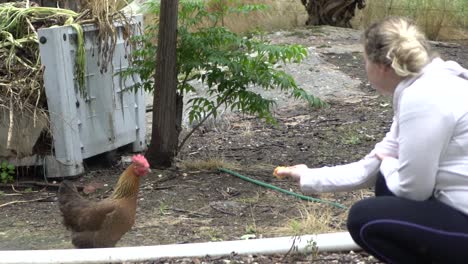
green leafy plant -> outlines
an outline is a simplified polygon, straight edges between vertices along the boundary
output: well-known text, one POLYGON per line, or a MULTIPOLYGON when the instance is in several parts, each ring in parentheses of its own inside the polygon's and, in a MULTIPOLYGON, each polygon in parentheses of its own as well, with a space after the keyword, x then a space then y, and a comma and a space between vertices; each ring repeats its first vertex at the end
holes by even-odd
POLYGON ((208 237, 210 241, 214 242, 219 241, 223 241, 222 235, 219 230, 216 229, 211 227, 203 227, 201 230, 200 235, 208 237))
POLYGON ((348 137, 343 139, 343 143, 347 145, 356 145, 361 143, 361 138, 357 135, 348 135, 348 137))
POLYGON ((162 216, 166 215, 169 208, 167 204, 163 203, 160 203, 159 208, 159 214, 162 216))
POLYGON ((245 230, 246 234, 256 234, 257 232, 257 228, 255 224, 255 223, 251 224, 246 225, 245 230))
POLYGON ((302 226, 300 222, 298 220, 292 219, 294 220, 291 220, 289 224, 290 224, 290 229, 292 230, 293 234, 298 236, 299 235, 300 235, 303 230, 302 231, 302 226))
POLYGON ((316 241, 311 238, 311 239, 307 241, 307 244, 305 248, 305 253, 306 255, 310 255, 314 258, 318 257, 319 251, 319 249, 316 241))
POLYGON ((6 161, 3 161, 0 166, 0 179, 2 183, 8 183, 13 181, 14 180, 14 176, 16 172, 15 170, 15 166, 11 164, 6 161))
MULTIPOLYGON (((254 86, 260 87, 266 90, 279 89, 289 92, 292 97, 304 99, 314 106, 321 106, 325 103, 300 88, 292 77, 281 69, 283 63, 300 62, 308 55, 306 48, 299 45, 273 45, 261 40, 256 40, 253 35, 245 36, 234 33, 222 26, 225 14, 233 13, 241 15, 266 9, 266 5, 247 5, 234 0, 213 0, 209 1, 195 0, 181 0, 179 5, 178 38, 177 48, 178 94, 183 96, 188 93, 203 95, 191 97, 187 104, 189 122, 201 124, 211 116, 216 117, 221 106, 244 113, 255 115, 269 122, 276 122, 270 110, 275 103, 274 100, 264 98, 250 88, 254 86), (198 81, 203 84, 202 93, 192 85, 192 81, 198 81)), ((132 66, 124 72, 124 76, 131 76, 138 75, 141 81, 134 84, 135 89, 142 88, 148 91, 152 91, 154 86, 154 78, 156 66, 155 61, 157 48, 158 20, 160 8, 159 1, 148 1, 145 10, 155 18, 145 29, 145 34, 134 38, 140 48, 134 50, 132 66)), ((189 133, 179 146, 179 150, 191 133, 189 133)))

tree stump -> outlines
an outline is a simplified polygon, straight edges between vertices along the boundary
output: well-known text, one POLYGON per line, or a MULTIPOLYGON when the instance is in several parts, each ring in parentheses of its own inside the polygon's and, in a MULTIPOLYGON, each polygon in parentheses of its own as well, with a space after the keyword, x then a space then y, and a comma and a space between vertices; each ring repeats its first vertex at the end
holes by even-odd
POLYGON ((361 9, 365 8, 365 0, 301 0, 308 14, 308 20, 306 21, 306 25, 327 25, 350 28, 351 26, 350 20, 355 16, 355 12, 356 8, 361 9))

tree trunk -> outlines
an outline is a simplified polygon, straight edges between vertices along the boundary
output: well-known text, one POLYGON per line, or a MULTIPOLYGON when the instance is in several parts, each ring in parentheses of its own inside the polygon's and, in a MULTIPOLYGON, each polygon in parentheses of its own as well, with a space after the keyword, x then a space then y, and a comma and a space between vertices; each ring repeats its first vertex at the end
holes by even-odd
POLYGON ((351 27, 350 20, 354 17, 356 8, 361 9, 365 8, 365 0, 301 0, 308 14, 308 20, 306 21, 306 25, 327 25, 343 27, 351 27))
POLYGON ((182 101, 177 94, 177 80, 176 57, 178 5, 179 0, 161 0, 160 25, 158 40, 158 46, 156 62, 155 84, 154 91, 152 137, 146 156, 152 168, 163 168, 170 167, 176 154, 179 134, 180 130, 178 102, 182 101))

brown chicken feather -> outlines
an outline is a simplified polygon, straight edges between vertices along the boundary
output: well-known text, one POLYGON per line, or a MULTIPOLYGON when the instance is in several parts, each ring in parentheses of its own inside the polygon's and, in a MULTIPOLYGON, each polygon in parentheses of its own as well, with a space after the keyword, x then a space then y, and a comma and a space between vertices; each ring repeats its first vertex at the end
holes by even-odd
POLYGON ((114 247, 123 235, 131 229, 135 221, 136 208, 140 182, 140 176, 146 175, 150 169, 148 163, 141 154, 133 157, 133 162, 120 176, 113 193, 109 198, 99 201, 90 201, 82 197, 78 192, 75 186, 70 181, 63 181, 60 186, 58 194, 59 199, 59 207, 64 219, 63 223, 66 228, 71 230, 72 234, 72 242, 75 247, 80 248, 114 247))
POLYGON ((64 221, 64 225, 68 228, 74 231, 81 231, 88 230, 92 231, 99 230, 101 227, 106 215, 115 210, 115 205, 107 199, 100 202, 94 202, 83 198, 78 192, 72 182, 64 180, 60 185, 58 199, 61 212, 62 210, 64 221))

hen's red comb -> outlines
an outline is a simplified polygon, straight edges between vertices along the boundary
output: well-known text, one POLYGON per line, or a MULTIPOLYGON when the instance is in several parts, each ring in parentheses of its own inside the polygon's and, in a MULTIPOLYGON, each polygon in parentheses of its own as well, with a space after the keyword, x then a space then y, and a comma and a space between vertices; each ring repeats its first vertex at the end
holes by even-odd
POLYGON ((149 164, 145 157, 143 155, 139 154, 132 156, 132 162, 134 163, 138 163, 138 164, 149 168, 149 164))

